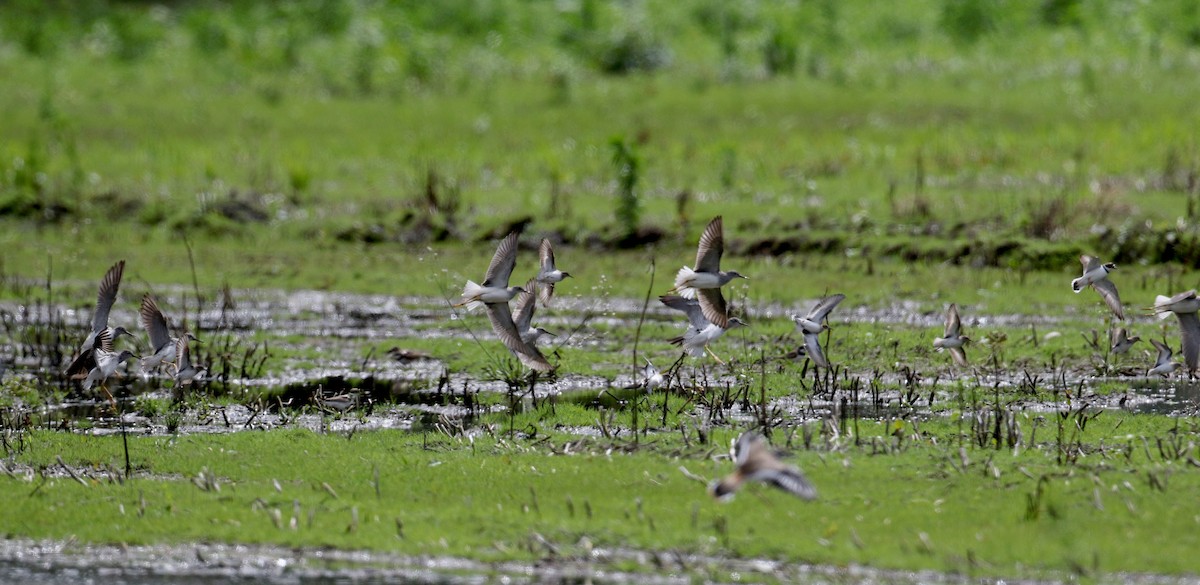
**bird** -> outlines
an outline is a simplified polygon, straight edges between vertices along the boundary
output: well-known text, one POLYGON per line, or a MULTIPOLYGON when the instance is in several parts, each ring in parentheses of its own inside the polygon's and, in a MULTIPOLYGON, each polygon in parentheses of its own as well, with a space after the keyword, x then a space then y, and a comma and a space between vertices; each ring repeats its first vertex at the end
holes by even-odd
POLYGON ((1148 370, 1147 375, 1159 374, 1164 377, 1168 377, 1177 369, 1181 367, 1180 363, 1172 361, 1173 351, 1165 344, 1151 338, 1150 342, 1158 351, 1156 362, 1154 367, 1148 370))
POLYGON ((1116 269, 1116 265, 1112 263, 1103 263, 1097 258, 1085 254, 1079 257, 1083 270, 1082 276, 1073 280, 1071 284, 1073 291, 1078 294, 1089 285, 1098 292, 1117 318, 1121 320, 1125 319, 1123 310, 1116 286, 1108 277, 1109 273, 1116 269))
MULTIPOLYGON (((157 305, 155 298, 151 294, 147 293, 143 295, 139 312, 141 324, 148 334, 153 352, 150 356, 143 357, 141 361, 143 368, 147 370, 175 361, 176 353, 177 339, 171 336, 169 326, 166 318, 157 305)), ((185 335, 192 341, 198 342, 201 341, 188 331, 185 335)))
POLYGON ((512 317, 508 302, 486 304, 486 308, 493 330, 507 349, 527 367, 539 372, 550 372, 555 368, 540 351, 530 343, 523 340, 512 317))
POLYGON ((722 327, 709 321, 702 312, 699 302, 694 299, 689 299, 676 295, 662 295, 659 300, 667 307, 684 312, 687 316, 689 321, 689 326, 685 333, 669 340, 671 344, 683 347, 684 351, 693 357, 701 357, 706 351, 720 363, 724 363, 708 348, 708 344, 720 337, 729 329, 746 326, 745 322, 735 317, 728 318, 728 327, 722 327))
POLYGON ((830 328, 826 322, 829 313, 844 299, 845 295, 839 293, 822 299, 804 316, 792 315, 791 317, 796 326, 797 331, 802 332, 804 339, 804 345, 796 351, 796 356, 807 355, 818 367, 831 368, 830 364, 826 357, 820 344, 819 336, 821 332, 830 328))
POLYGON ((1158 295, 1153 309, 1160 320, 1164 319, 1171 314, 1175 314, 1179 322, 1182 340, 1181 349, 1189 375, 1194 377, 1197 369, 1200 365, 1200 317, 1196 314, 1200 309, 1200 301, 1197 297, 1195 290, 1189 290, 1171 297, 1158 295))
POLYGON ((1170 314, 1193 313, 1200 311, 1200 300, 1195 289, 1192 289, 1169 297, 1162 295, 1157 295, 1152 311, 1159 320, 1170 318, 1170 314))
POLYGON ((648 393, 659 387, 664 382, 664 378, 661 372, 653 363, 650 359, 643 356, 647 364, 640 370, 641 378, 641 385, 648 393))
POLYGON ((175 352, 177 357, 175 364, 175 378, 177 386, 189 385, 195 381, 201 380, 207 368, 195 365, 191 362, 189 349, 189 340, 193 338, 189 333, 181 336, 176 341, 176 348, 175 352))
POLYGON ((1125 328, 1117 328, 1112 331, 1110 352, 1114 354, 1125 354, 1134 344, 1140 340, 1140 336, 1129 336, 1125 328))
POLYGON ((938 351, 949 350, 956 364, 963 368, 968 366, 964 346, 972 340, 961 333, 961 319, 956 304, 952 303, 947 310, 944 335, 934 340, 933 345, 938 351))
POLYGON ((520 287, 509 287, 508 282, 515 264, 518 247, 518 232, 510 232, 500 243, 487 270, 482 285, 469 280, 464 287, 462 297, 453 307, 467 306, 467 310, 473 310, 485 305, 507 302, 524 290, 520 287))
POLYGON ((699 241, 696 260, 694 268, 682 267, 677 273, 672 291, 686 299, 698 299, 705 318, 710 322, 724 328, 729 328, 729 317, 726 302, 719 289, 735 278, 749 278, 735 271, 720 271, 719 266, 723 250, 723 223, 722 216, 716 216, 706 227, 699 241))
MULTIPOLYGON (((135 357, 131 351, 125 350, 118 352, 97 347, 90 352, 91 359, 86 361, 84 365, 89 370, 82 384, 83 390, 88 391, 97 383, 103 384, 111 376, 115 373, 120 364, 135 357)), ((107 332, 102 332, 100 337, 107 337, 107 332)))
POLYGON ((747 431, 741 434, 733 445, 731 452, 736 468, 731 474, 718 481, 714 481, 709 484, 709 494, 721 500, 731 500, 736 491, 746 482, 759 481, 772 485, 805 500, 816 499, 817 492, 814 486, 798 468, 784 463, 771 451, 765 438, 754 432, 747 431))
POLYGON ((537 280, 531 279, 525 286, 523 291, 518 294, 515 299, 516 305, 516 311, 513 317, 515 327, 522 341, 532 346, 536 345, 537 339, 544 335, 557 336, 541 327, 532 327, 531 321, 536 308, 536 303, 541 284, 537 280))
POLYGON ((80 346, 81 353, 97 347, 96 339, 102 331, 110 331, 110 341, 114 341, 122 335, 132 335, 123 327, 110 328, 108 324, 110 312, 117 296, 125 265, 125 261, 121 260, 109 268, 99 284, 96 307, 93 315, 91 331, 80 346))
POLYGON ((548 306, 555 289, 555 284, 567 278, 572 277, 570 273, 558 269, 555 264, 555 258, 553 249, 549 239, 543 238, 539 246, 540 271, 534 280, 540 283, 539 296, 543 306, 548 306))

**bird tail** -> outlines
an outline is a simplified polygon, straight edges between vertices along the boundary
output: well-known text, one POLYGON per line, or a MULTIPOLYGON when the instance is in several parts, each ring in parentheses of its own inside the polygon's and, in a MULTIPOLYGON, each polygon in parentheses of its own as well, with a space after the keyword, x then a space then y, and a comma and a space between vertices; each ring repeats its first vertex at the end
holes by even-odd
POLYGON ((1072 280, 1072 290, 1077 294, 1081 292, 1086 286, 1083 282, 1083 277, 1072 280))
POLYGON ((1160 320, 1164 320, 1169 318, 1172 312, 1167 306, 1171 302, 1171 297, 1161 295, 1157 295, 1155 301, 1153 309, 1156 317, 1160 320))
POLYGON ((466 306, 468 311, 476 309, 483 306, 483 302, 477 299, 483 291, 483 287, 476 283, 469 280, 464 287, 461 300, 453 306, 457 307, 466 306))
POLYGON ((696 289, 687 284, 695 274, 694 270, 684 265, 677 273, 675 280, 673 291, 685 298, 692 299, 696 297, 696 289))

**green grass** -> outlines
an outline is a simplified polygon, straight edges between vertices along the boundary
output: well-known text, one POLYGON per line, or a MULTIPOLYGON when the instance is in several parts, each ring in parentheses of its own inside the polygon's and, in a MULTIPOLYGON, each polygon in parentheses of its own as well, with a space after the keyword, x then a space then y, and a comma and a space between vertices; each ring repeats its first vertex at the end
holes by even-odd
MULTIPOLYGON (((389 550, 407 554, 450 554, 482 559, 537 558, 528 543, 537 533, 571 552, 584 536, 598 545, 759 557, 830 564, 861 563, 896 569, 935 568, 976 575, 1053 574, 1100 571, 1190 572, 1195 518, 1177 513, 1179 496, 1196 489, 1197 476, 1182 462, 1144 456, 1134 437, 1128 459, 1117 446, 1142 432, 1160 434, 1173 428, 1171 420, 1119 416, 1125 427, 1113 430, 1114 417, 1099 417, 1085 433, 1091 446, 1103 438, 1110 447, 1066 468, 1053 464, 1048 444, 1019 453, 968 448, 965 469, 953 445, 934 446, 932 436, 947 440, 945 425, 925 425, 918 440, 907 427, 902 449, 871 452, 866 446, 883 425, 863 422, 863 448, 844 443, 835 451, 803 451, 795 458, 821 490, 821 499, 809 504, 755 485, 728 505, 716 503, 675 468, 715 477, 728 471, 729 463, 708 461, 705 447, 684 448, 666 436, 645 440, 653 446, 632 452, 609 451, 604 441, 584 440, 562 455, 563 436, 544 442, 448 439, 441 436, 366 431, 348 437, 293 430, 270 433, 130 438, 131 457, 142 474, 121 484, 91 478, 84 486, 67 477, 2 480, 13 495, 0 522, 0 530, 11 535, 139 543, 214 540, 389 550), (1146 484, 1150 474, 1162 482, 1162 492, 1146 484), (272 521, 273 510, 279 510, 282 528, 272 521), (296 528, 287 528, 298 504, 296 528)), ((31 435, 16 462, 51 468, 59 454, 73 467, 119 466, 121 439, 39 432, 31 435)), ((718 445, 730 436, 722 431, 714 439, 718 445)))
MULTIPOLYGON (((576 275, 557 294, 576 308, 540 310, 541 317, 590 322, 557 357, 563 372, 610 379, 629 372, 635 315, 612 309, 614 302, 665 292, 708 218, 724 215, 728 250, 722 265, 753 277, 726 290, 753 323, 713 345, 732 365, 689 359, 685 374, 727 377, 737 408, 814 392, 800 365, 773 359, 799 341, 786 317, 826 294, 845 292, 826 353, 860 382, 864 401, 876 374, 892 376, 905 367, 946 382, 927 415, 906 419, 898 451, 884 422, 857 421, 863 436, 817 443, 796 456, 823 493, 813 505, 757 488, 726 507, 714 503, 676 467, 715 477, 729 467, 708 457, 735 433, 720 407, 709 445, 682 446, 679 428, 695 429, 715 393, 692 388, 666 396, 570 396, 479 417, 486 432, 471 441, 431 434, 362 432, 346 437, 300 431, 130 438, 134 464, 145 473, 125 482, 1 478, 11 503, 0 513, 0 534, 127 543, 220 540, 463 555, 486 560, 538 558, 537 534, 580 556, 582 536, 602 545, 906 569, 929 568, 983 576, 1093 575, 1113 571, 1194 573, 1195 519, 1178 508, 1199 489, 1187 456, 1163 458, 1160 444, 1194 439, 1193 420, 1106 412, 1076 432, 1079 416, 1017 411, 1027 443, 1016 453, 969 446, 962 464, 959 432, 994 403, 997 372, 1041 376, 1036 392, 1005 386, 998 400, 1014 410, 1035 399, 1065 408, 1158 382, 1103 379, 1072 395, 1052 375, 1105 373, 1083 335, 1106 336, 1108 313, 1094 293, 1068 294, 1080 252, 1118 261, 1116 281, 1131 314, 1161 294, 1196 287, 1187 270, 1200 262, 1197 127, 1198 14, 1191 2, 907 0, 896 2, 635 1, 370 3, 346 0, 283 3, 236 1, 158 6, 92 0, 73 4, 14 2, 0 4, 0 78, 23 80, 0 87, 0 297, 22 307, 48 300, 89 313, 98 277, 118 258, 129 260, 118 309, 132 312, 142 292, 154 292, 176 320, 230 286, 236 303, 279 288, 391 295, 406 312, 439 315, 468 278, 479 280, 502 232, 526 219, 525 244, 555 236, 559 264, 576 275), (974 371, 957 372, 929 346, 951 301, 963 311, 974 371), (602 428, 617 439, 583 440, 569 455, 551 454, 575 427, 602 428), (663 235, 652 246, 615 250, 634 223, 663 235), (852 317, 862 310, 929 317, 932 326, 852 317), (220 492, 195 487, 200 473, 219 478, 220 492), (630 155, 614 165, 614 142, 630 155)), ((506 355, 481 315, 417 321, 414 335, 306 344, 306 333, 238 332, 225 339, 270 346, 265 372, 310 369, 398 346, 430 351, 454 374, 495 378, 506 355)), ((83 435, 94 421, 80 420, 77 434, 28 431, 6 460, 45 469, 61 454, 71 465, 120 467, 120 440, 83 435)), ((679 354, 665 343, 682 325, 655 317, 644 323, 638 349, 663 367, 679 354)), ((44 384, 8 376, 0 402, 7 407, 62 399, 44 384)), ((155 396, 134 407, 160 421, 179 414, 155 396)), ((1145 338, 1176 335, 1139 316, 1130 327, 1145 338)), ((189 397, 189 408, 259 399, 225 396, 189 397)), ((535 265, 533 250, 522 250, 513 282, 523 282, 535 265)), ((776 440, 803 423, 776 413, 776 440)), ((1142 369, 1144 343, 1119 363, 1142 369)), ((509 405, 507 396, 483 395, 482 406, 509 405)))

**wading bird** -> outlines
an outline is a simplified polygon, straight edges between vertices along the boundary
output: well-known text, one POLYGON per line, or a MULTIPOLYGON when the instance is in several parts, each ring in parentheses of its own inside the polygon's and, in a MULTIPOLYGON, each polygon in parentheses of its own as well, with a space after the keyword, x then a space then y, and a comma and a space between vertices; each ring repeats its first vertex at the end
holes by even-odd
POLYGON ((686 299, 697 299, 704 316, 709 322, 724 328, 730 328, 726 302, 721 293, 720 288, 735 278, 748 278, 735 271, 721 271, 719 267, 721 257, 723 253, 723 221, 721 216, 717 216, 707 225, 700 239, 694 268, 683 267, 678 271, 672 291, 686 299))
POLYGON ((760 481, 774 486, 806 500, 811 500, 817 497, 816 489, 798 468, 784 463, 770 449, 766 439, 756 433, 747 431, 741 434, 734 444, 731 453, 736 467, 732 473, 719 481, 713 481, 709 486, 709 493, 719 499, 726 500, 731 499, 737 490, 746 482, 760 481))
POLYGON ((541 284, 538 295, 543 306, 548 306, 555 289, 555 284, 571 276, 568 272, 560 270, 556 267, 554 252, 550 240, 544 238, 539 245, 540 270, 535 280, 541 284))
POLYGON ((1172 361, 1173 351, 1165 344, 1151 338, 1150 342, 1157 350, 1157 359, 1154 367, 1148 370, 1147 375, 1151 375, 1158 374, 1164 377, 1168 377, 1177 369, 1182 366, 1177 362, 1172 361))
POLYGON ((665 295, 660 297, 660 301, 668 307, 685 313, 689 321, 689 326, 685 333, 669 340, 671 344, 681 346, 691 357, 702 357, 706 350, 718 363, 724 363, 707 345, 720 337, 729 329, 745 326, 745 322, 735 317, 729 318, 727 327, 722 327, 709 321, 703 313, 698 301, 675 295, 665 295))
POLYGON ((96 305, 92 320, 91 330, 80 347, 80 353, 97 347, 96 338, 103 332, 108 331, 110 341, 114 341, 122 335, 132 335, 123 327, 112 328, 108 326, 109 315, 117 296, 125 265, 125 261, 121 260, 109 268, 99 285, 96 305))
POLYGON ((189 385, 196 381, 201 380, 207 368, 193 364, 190 357, 189 344, 189 340, 195 338, 188 333, 179 337, 176 341, 176 353, 177 357, 175 371, 175 377, 177 388, 184 385, 189 385))
POLYGON ((934 340, 933 345, 938 351, 949 350, 956 364, 967 368, 968 364, 964 346, 972 340, 961 333, 961 319, 956 304, 952 303, 947 310, 944 335, 934 340))
MULTIPOLYGON (((149 370, 175 361, 177 352, 177 339, 171 336, 169 326, 166 318, 157 305, 156 301, 151 294, 147 293, 142 298, 140 310, 140 321, 143 328, 148 334, 153 352, 150 356, 143 357, 141 362, 144 369, 149 370)), ((199 342, 197 338, 189 332, 184 334, 192 341, 199 342)))
POLYGON ((1123 308, 1115 284, 1108 279, 1108 275, 1117 268, 1114 263, 1103 263, 1097 258, 1087 255, 1081 255, 1079 259, 1083 267, 1082 276, 1073 280, 1071 284, 1073 291, 1078 294, 1085 288, 1090 286, 1098 292, 1117 318, 1124 321, 1123 308))

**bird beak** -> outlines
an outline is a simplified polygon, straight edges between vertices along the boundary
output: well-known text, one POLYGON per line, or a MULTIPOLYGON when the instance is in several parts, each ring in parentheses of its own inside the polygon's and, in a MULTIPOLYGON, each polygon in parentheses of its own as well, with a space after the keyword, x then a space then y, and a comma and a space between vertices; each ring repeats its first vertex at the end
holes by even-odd
POLYGON ((557 337, 557 334, 554 333, 543 329, 543 333, 550 336, 557 337))

